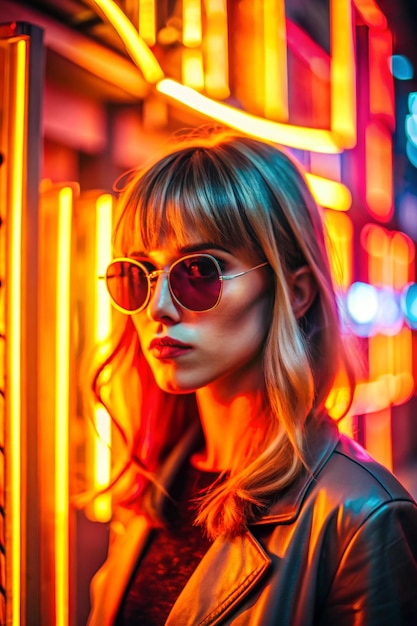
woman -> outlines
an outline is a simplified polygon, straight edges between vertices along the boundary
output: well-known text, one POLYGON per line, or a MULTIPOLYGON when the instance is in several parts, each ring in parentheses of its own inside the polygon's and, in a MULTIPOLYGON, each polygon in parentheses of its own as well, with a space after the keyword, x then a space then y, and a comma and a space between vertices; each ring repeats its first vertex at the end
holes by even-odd
POLYGON ((341 370, 352 392, 355 378, 342 338, 319 211, 299 169, 282 150, 254 139, 225 133, 189 137, 132 177, 121 197, 121 215, 115 238, 116 258, 107 269, 106 282, 115 307, 125 313, 123 329, 108 360, 99 368, 93 384, 96 396, 116 414, 107 389, 124 406, 115 417, 130 455, 118 475, 126 495, 116 508, 109 557, 93 581, 90 626, 145 624, 192 626, 203 624, 306 626, 331 624, 372 626, 417 624, 417 505, 389 472, 377 464, 354 442, 338 434, 335 422, 328 417, 325 403, 341 370), (121 425, 122 415, 130 415, 130 429, 121 425))

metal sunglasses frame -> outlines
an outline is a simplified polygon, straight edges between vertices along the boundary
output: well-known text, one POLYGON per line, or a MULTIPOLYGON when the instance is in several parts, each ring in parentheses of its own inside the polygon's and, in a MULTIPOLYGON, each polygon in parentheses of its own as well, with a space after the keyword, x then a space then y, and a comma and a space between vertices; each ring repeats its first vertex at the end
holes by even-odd
POLYGON ((209 253, 192 253, 183 256, 175 261, 168 269, 157 269, 151 272, 147 268, 143 263, 134 259, 127 257, 119 257, 114 259, 107 268, 104 276, 98 278, 106 280, 106 286, 112 302, 116 309, 125 314, 133 315, 142 311, 148 306, 151 296, 152 282, 162 274, 168 275, 168 285, 171 296, 178 305, 187 310, 200 313, 210 311, 217 307, 221 299, 223 288, 223 281, 233 279, 242 276, 270 264, 268 262, 264 262, 237 274, 229 275, 222 275, 220 265, 217 259, 209 253), (170 276, 172 271, 177 265, 185 260, 195 258, 206 258, 212 261, 218 273, 218 277, 220 285, 219 293, 216 301, 214 305, 205 309, 200 310, 196 310, 186 306, 179 300, 172 290, 170 276), (148 292, 143 304, 139 307, 131 311, 124 308, 115 301, 108 286, 108 273, 110 268, 117 262, 128 262, 142 270, 147 279, 148 285, 148 292))

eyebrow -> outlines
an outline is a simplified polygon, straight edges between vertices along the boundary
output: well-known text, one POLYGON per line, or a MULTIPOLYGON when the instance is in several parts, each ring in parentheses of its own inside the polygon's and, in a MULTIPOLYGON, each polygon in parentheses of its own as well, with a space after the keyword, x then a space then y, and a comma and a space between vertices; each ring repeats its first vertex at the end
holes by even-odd
POLYGON ((230 254, 230 250, 218 244, 211 242, 202 242, 197 244, 192 244, 184 246, 180 249, 182 253, 196 252, 209 249, 214 249, 223 251, 230 254))
MULTIPOLYGON (((231 254, 230 250, 218 244, 210 242, 200 242, 202 243, 190 244, 182 247, 178 250, 182 254, 186 254, 211 249, 219 250, 229 254, 231 254)), ((136 257, 141 258, 148 258, 148 253, 141 251, 131 251, 128 256, 134 258, 136 257)))

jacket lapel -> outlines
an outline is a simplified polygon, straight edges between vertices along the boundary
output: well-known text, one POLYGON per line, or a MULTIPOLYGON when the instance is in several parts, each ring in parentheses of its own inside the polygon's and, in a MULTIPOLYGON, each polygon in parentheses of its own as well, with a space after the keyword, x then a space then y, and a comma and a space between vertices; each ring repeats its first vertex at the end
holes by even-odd
POLYGON ((88 626, 109 626, 114 623, 124 594, 128 586, 131 575, 136 565, 139 556, 142 552, 148 539, 151 528, 145 516, 134 516, 120 533, 113 540, 106 562, 93 578, 91 588, 93 610, 89 617, 88 626))
POLYGON ((244 536, 228 539, 217 539, 210 548, 196 569, 174 605, 165 626, 194 626, 204 623, 205 626, 217 624, 234 608, 237 603, 242 601, 258 582, 263 578, 271 564, 270 559, 249 530, 244 536))

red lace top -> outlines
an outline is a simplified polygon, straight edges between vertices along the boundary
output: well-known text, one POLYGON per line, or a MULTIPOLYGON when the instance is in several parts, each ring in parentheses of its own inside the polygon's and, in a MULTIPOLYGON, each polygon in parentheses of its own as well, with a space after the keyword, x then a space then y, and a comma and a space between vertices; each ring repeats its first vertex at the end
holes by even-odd
POLYGON ((116 626, 163 626, 175 601, 194 570, 210 545, 209 540, 203 535, 203 529, 193 524, 196 513, 195 497, 201 494, 201 490, 210 485, 218 475, 210 472, 203 472, 190 466, 174 496, 175 500, 167 505, 167 527, 153 531, 148 549, 138 564, 119 610, 116 626))

